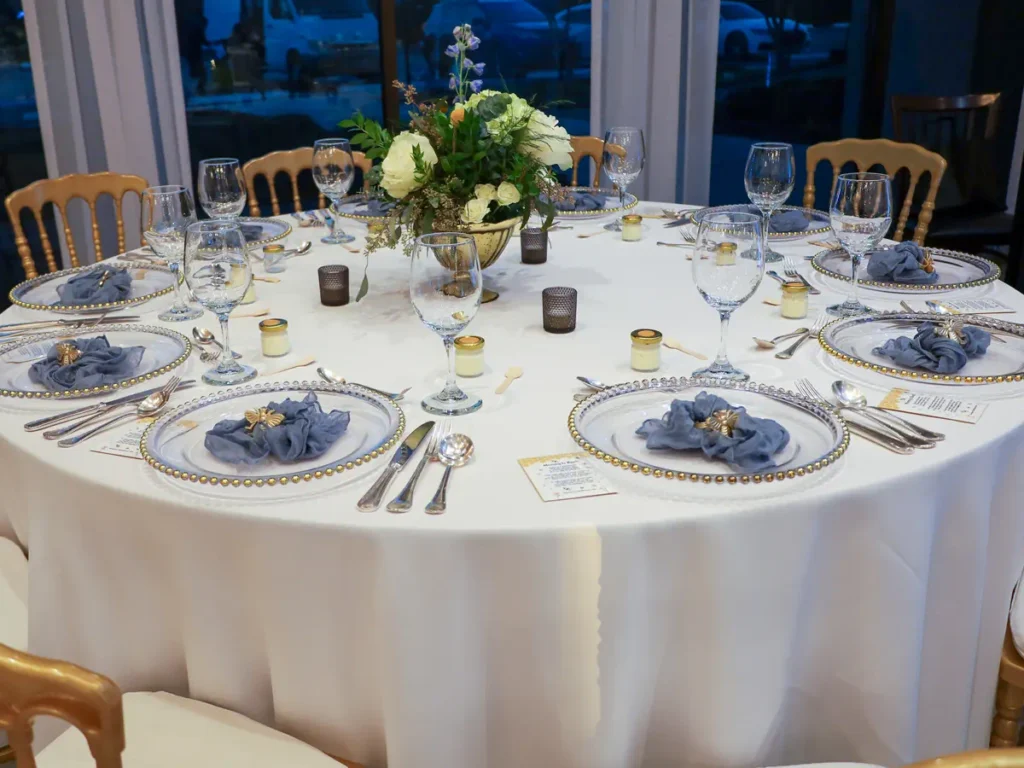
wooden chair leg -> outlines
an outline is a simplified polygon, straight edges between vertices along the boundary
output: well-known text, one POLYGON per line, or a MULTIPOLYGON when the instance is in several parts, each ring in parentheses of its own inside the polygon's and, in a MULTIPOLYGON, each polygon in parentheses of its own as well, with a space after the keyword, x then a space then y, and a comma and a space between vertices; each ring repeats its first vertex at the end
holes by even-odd
POLYGON ((13 750, 10 746, 0 747, 0 764, 10 763, 14 763, 15 759, 15 754, 13 750))
POLYGON ((996 709, 993 719, 990 742, 990 747, 1016 747, 1018 741, 1019 723, 1024 705, 1024 689, 1013 685, 1004 680, 1000 680, 998 685, 996 701, 996 709))

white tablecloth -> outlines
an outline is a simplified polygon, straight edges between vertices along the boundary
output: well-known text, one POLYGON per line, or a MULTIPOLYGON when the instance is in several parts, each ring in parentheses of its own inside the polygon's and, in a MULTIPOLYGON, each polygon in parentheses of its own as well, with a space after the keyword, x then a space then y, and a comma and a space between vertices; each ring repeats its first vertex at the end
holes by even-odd
MULTIPOLYGON (((748 765, 843 760, 896 764, 987 743, 1000 648, 1012 584, 1022 568, 1024 421, 1019 399, 993 399, 979 425, 933 422, 950 437, 934 449, 903 458, 856 438, 839 468, 823 482, 788 481, 766 498, 735 503, 680 499, 686 485, 626 475, 616 496, 543 504, 516 459, 574 450, 565 425, 579 373, 615 382, 640 378, 628 368, 630 330, 653 326, 712 356, 717 345, 717 317, 695 292, 685 250, 655 247, 654 240, 679 237, 654 221, 641 244, 622 243, 612 234, 577 240, 596 223, 557 233, 546 266, 521 265, 516 240, 487 276, 503 295, 481 309, 468 331, 485 336, 488 371, 466 388, 484 395, 484 409, 457 422, 478 445, 475 460, 454 474, 447 515, 358 513, 354 505, 376 470, 354 484, 338 478, 310 483, 308 500, 269 504, 252 490, 225 504, 168 481, 140 462, 79 448, 65 451, 20 427, 26 420, 63 404, 0 402, 3 514, 30 549, 30 647, 101 670, 130 690, 166 690, 214 702, 270 723, 337 755, 375 766, 579 766, 748 765), (578 330, 563 337, 542 332, 540 291, 550 285, 572 285, 580 291, 578 330), (526 373, 500 398, 492 392, 512 364, 526 373)), ((364 258, 318 242, 311 253, 293 260, 278 284, 257 283, 260 305, 289 320, 295 357, 311 354, 346 378, 393 390, 414 385, 404 405, 412 426, 424 418, 417 400, 437 387, 445 366, 440 340, 419 323, 408 301, 406 257, 383 252, 370 257, 371 293, 362 303, 334 309, 319 305, 315 268, 324 263, 348 263, 355 293, 364 258)), ((772 336, 795 326, 760 300, 779 293, 768 278, 753 301, 736 312, 732 325, 731 356, 763 382, 785 384, 806 375, 823 389, 834 379, 821 351, 809 345, 787 363, 753 347, 751 335, 772 336)), ((256 319, 231 322, 240 351, 261 366, 256 319)), ((689 375, 697 361, 666 349, 661 375, 689 375)), ((1000 283, 978 291, 1024 309, 1024 297, 1000 283)), ((424 501, 440 474, 431 466, 419 491, 424 501)), ((895 308, 898 298, 871 294, 871 305, 895 308)), ((323 230, 297 229, 288 242, 321 236, 323 230)), ((840 297, 829 285, 811 311, 840 297)), ((875 378, 873 401, 895 381, 875 378)), ((36 316, 10 309, 4 322, 36 316)), ((812 246, 777 246, 803 255, 812 246)), ((163 306, 144 306, 147 321, 163 306)))

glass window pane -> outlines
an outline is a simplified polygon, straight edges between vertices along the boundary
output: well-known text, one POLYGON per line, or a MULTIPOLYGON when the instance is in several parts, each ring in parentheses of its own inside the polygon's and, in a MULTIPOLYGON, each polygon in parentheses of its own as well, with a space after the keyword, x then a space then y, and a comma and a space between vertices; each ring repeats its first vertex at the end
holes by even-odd
MULTIPOLYGON (((316 139, 341 133, 336 124, 358 110, 375 119, 382 120, 380 44, 377 3, 364 0, 175 0, 192 166, 205 157, 238 157, 242 162, 273 151, 312 145, 316 139)), ((300 190, 305 208, 316 205, 317 192, 308 173, 300 175, 300 190)), ((290 211, 292 195, 285 175, 277 178, 277 195, 283 210, 290 211)), ((255 185, 264 215, 270 213, 269 189, 260 181, 255 185)))

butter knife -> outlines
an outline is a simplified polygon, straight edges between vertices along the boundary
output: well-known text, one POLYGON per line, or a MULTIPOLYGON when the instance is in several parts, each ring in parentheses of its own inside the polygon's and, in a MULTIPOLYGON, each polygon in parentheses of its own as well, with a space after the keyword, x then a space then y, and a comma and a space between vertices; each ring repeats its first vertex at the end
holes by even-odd
MULTIPOLYGON (((98 412, 105 412, 111 408, 125 404, 138 402, 153 393, 162 390, 162 385, 111 400, 77 408, 57 414, 27 422, 24 426, 25 430, 31 432, 38 431, 57 424, 80 417, 89 416, 98 412)), ((195 380, 185 380, 178 385, 177 391, 186 389, 196 385, 195 380)))
POLYGON ((396 474, 402 469, 424 438, 434 426, 434 421, 427 421, 413 430, 396 451, 389 464, 363 497, 357 502, 357 507, 360 511, 367 512, 376 510, 380 505, 388 486, 396 474))

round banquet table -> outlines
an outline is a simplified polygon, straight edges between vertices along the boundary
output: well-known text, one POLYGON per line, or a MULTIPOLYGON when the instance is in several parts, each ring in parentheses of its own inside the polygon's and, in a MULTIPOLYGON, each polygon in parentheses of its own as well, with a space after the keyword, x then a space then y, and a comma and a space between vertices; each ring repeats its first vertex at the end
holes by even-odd
MULTIPOLYGON (((845 759, 890 765, 987 744, 1003 630, 1024 540, 1024 416, 1017 396, 990 399, 977 425, 925 419, 949 436, 935 448, 900 457, 856 436, 834 472, 816 480, 787 482, 756 498, 688 496, 688 483, 604 473, 619 494, 543 504, 516 460, 577 450, 565 424, 582 373, 612 382, 643 378, 629 369, 629 331, 653 326, 712 357, 717 346, 718 318, 694 290, 687 250, 656 247, 679 232, 648 221, 644 242, 624 244, 613 233, 580 240, 598 221, 555 232, 546 265, 523 265, 517 239, 485 276, 502 294, 497 302, 482 306, 467 331, 486 337, 487 372, 461 383, 484 398, 484 408, 455 422, 477 445, 471 464, 454 472, 447 515, 429 517, 421 508, 440 477, 440 467, 429 466, 410 514, 359 513, 354 505, 384 464, 374 465, 355 479, 336 477, 301 485, 287 501, 264 498, 259 489, 238 489, 228 500, 173 482, 139 461, 90 451, 89 443, 68 451, 23 430, 22 423, 68 406, 6 399, 0 403, 1 531, 8 527, 30 549, 30 649, 91 667, 114 678, 125 690, 167 690, 218 704, 264 721, 336 755, 372 766, 535 766, 771 765, 845 759), (578 328, 570 335, 550 335, 541 326, 541 289, 566 284, 579 290, 578 328), (502 396, 493 393, 508 366, 525 372, 502 396)), ((335 262, 351 268, 353 296, 362 274, 364 256, 318 243, 324 229, 294 229, 287 244, 315 241, 311 253, 293 259, 277 284, 257 282, 258 306, 289 319, 292 355, 277 362, 260 358, 257 319, 230 321, 237 349, 262 370, 308 355, 350 380, 394 391, 412 385, 403 406, 411 428, 425 418, 419 399, 437 388, 445 372, 441 340, 421 325, 408 300, 408 260, 399 252, 379 252, 368 259, 372 287, 363 302, 338 308, 320 306, 316 269, 335 262)), ((763 382, 791 387, 803 375, 823 390, 838 376, 826 367, 824 352, 809 343, 790 362, 756 350, 752 335, 771 336, 809 323, 843 288, 811 276, 823 289, 806 322, 784 320, 762 300, 779 294, 768 278, 733 318, 730 342, 732 360, 763 382)), ((660 376, 685 376, 703 362, 665 348, 660 376)), ((1024 311, 1024 296, 999 282, 967 294, 988 295, 1024 311)), ((897 381, 876 376, 865 387, 873 403, 897 381)), ((902 296, 865 292, 865 301, 892 310, 902 296)), ((776 251, 810 254, 806 241, 775 244, 776 251)), ((168 300, 152 301, 139 309, 149 323, 168 300)), ((4 322, 39 318, 15 307, 3 314, 4 322)), ((314 367, 276 377, 285 381, 315 378, 314 367)), ((186 371, 197 378, 204 366, 194 354, 186 371)), ((174 397, 181 404, 208 388, 174 397)))

